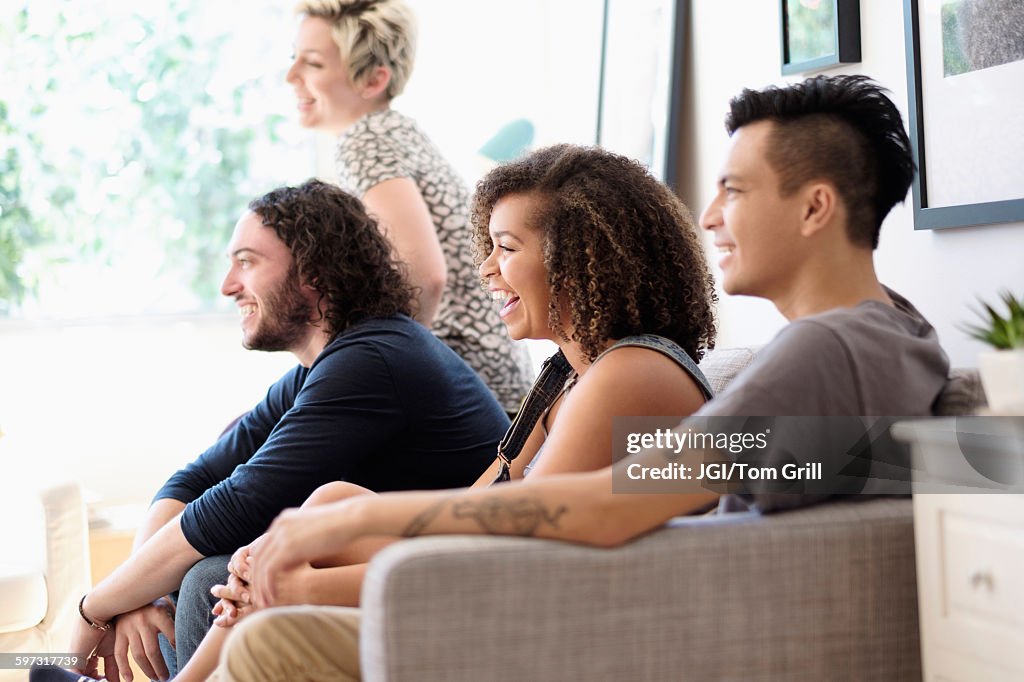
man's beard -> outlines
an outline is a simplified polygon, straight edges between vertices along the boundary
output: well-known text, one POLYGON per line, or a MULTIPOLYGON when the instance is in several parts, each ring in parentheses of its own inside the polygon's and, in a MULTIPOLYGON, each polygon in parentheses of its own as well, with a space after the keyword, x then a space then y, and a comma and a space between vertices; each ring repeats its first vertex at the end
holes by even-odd
POLYGON ((260 307, 260 318, 255 330, 243 339, 243 346, 250 350, 276 351, 291 350, 301 343, 308 332, 312 311, 309 303, 302 294, 297 273, 293 268, 288 274, 284 281, 264 298, 260 307))

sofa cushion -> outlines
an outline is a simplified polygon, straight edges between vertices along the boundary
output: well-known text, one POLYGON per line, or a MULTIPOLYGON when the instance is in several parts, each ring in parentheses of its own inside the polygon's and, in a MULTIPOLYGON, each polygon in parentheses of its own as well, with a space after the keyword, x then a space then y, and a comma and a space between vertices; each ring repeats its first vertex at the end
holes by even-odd
POLYGON ((955 416, 973 414, 987 404, 979 373, 973 369, 952 369, 946 385, 938 397, 933 407, 933 413, 937 416, 955 416))
POLYGON ((562 680, 921 680, 912 507, 910 499, 879 498, 864 502, 837 502, 770 516, 688 517, 612 550, 530 538, 430 536, 393 544, 373 558, 362 593, 361 649, 364 679, 397 681, 562 680))
POLYGON ((44 619, 48 603, 44 573, 38 568, 20 564, 8 563, 6 559, 0 566, 0 602, 3 606, 0 610, 0 633, 9 633, 34 627, 44 619))
POLYGON ((699 364, 701 370, 707 378, 716 396, 722 393, 727 385, 734 379, 737 374, 748 366, 753 360, 758 349, 757 347, 734 347, 708 350, 699 364))

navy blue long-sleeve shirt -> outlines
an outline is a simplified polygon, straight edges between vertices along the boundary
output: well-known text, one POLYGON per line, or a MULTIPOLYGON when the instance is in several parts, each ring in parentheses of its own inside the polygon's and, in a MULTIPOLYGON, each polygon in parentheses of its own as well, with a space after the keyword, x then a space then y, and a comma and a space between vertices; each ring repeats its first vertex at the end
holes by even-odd
POLYGON ((258 537, 282 509, 300 505, 320 484, 343 479, 376 491, 459 487, 471 484, 494 459, 497 444, 509 424, 506 414, 473 370, 421 325, 403 315, 367 321, 347 329, 327 345, 309 369, 298 365, 270 387, 266 397, 195 461, 173 474, 154 499, 171 498, 187 503, 180 522, 187 541, 204 556, 228 553, 258 537))

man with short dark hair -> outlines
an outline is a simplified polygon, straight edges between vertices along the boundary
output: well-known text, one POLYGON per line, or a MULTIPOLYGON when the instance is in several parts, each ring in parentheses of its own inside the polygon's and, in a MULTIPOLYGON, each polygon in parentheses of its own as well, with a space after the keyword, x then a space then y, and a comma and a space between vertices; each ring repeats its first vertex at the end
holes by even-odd
MULTIPOLYGON (((230 553, 259 536, 282 509, 303 503, 321 484, 343 480, 377 491, 452 487, 473 483, 492 461, 498 440, 508 426, 508 417, 481 380, 460 358, 410 317, 412 292, 388 244, 359 201, 334 186, 312 180, 300 186, 279 188, 252 202, 236 226, 228 250, 230 267, 221 292, 238 303, 244 344, 249 349, 291 351, 301 363, 271 386, 265 398, 196 460, 172 476, 158 493, 138 534, 132 556, 82 600, 80 621, 71 650, 103 656, 107 678, 117 680, 117 669, 128 675, 128 646, 146 674, 163 679, 168 675, 155 638, 160 631, 173 641, 172 607, 160 598, 178 588, 187 570, 203 558, 230 553)), ((225 579, 227 557, 221 557, 220 569, 225 579)))

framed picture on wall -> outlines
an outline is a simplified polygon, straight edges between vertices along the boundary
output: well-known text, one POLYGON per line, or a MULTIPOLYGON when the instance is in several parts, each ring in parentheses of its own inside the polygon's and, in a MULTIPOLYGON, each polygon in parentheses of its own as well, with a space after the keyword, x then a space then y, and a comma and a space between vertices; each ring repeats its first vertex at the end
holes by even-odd
POLYGON ((904 0, 910 137, 919 171, 913 186, 915 229, 933 229, 1020 221, 1024 220, 1024 59, 1024 3, 1019 0, 904 0))
POLYGON ((782 59, 781 71, 785 75, 821 69, 861 61, 859 0, 780 0, 781 51, 782 59))
POLYGON ((596 133, 596 142, 599 146, 638 160, 649 168, 653 175, 676 190, 682 92, 682 73, 685 35, 686 0, 604 0, 603 31, 596 133))

